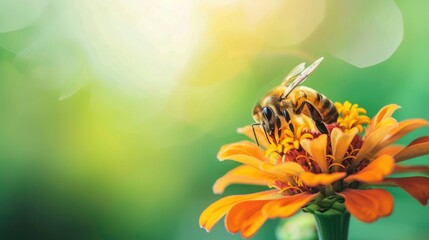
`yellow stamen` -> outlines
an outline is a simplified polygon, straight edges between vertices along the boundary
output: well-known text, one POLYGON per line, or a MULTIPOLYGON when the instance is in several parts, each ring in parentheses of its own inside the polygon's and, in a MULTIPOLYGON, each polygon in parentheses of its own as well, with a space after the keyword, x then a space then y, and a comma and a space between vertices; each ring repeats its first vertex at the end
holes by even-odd
POLYGON ((309 166, 309 167, 310 172, 313 168, 312 164, 310 160, 307 160, 307 162, 309 166))
MULTIPOLYGON (((289 128, 281 129, 280 135, 276 130, 274 134, 274 139, 272 139, 272 144, 267 148, 266 152, 266 156, 270 157, 274 153, 278 153, 273 157, 278 157, 279 154, 281 156, 293 149, 300 149, 300 141, 304 139, 312 139, 313 135, 306 129, 304 125, 300 125, 296 127, 296 131, 292 132, 289 128)), ((281 161, 284 162, 285 158, 282 158, 281 161)))
POLYGON ((281 190, 280 193, 284 193, 286 191, 290 189, 293 189, 298 190, 301 194, 303 192, 300 188, 292 186, 288 187, 287 187, 281 190))
POLYGON ((333 163, 328 167, 330 168, 334 166, 338 166, 344 169, 345 169, 345 166, 341 164, 337 163, 333 163))
POLYGON ((352 154, 357 153, 360 151, 360 148, 355 148, 357 149, 352 149, 352 152, 351 150, 350 155, 354 155, 352 154))
POLYGON ((294 181, 295 181, 298 186, 299 187, 300 187, 304 186, 302 180, 297 176, 293 176, 294 181))
POLYGON ((293 145, 288 145, 286 146, 285 147, 283 151, 284 155, 285 154, 289 151, 295 148, 294 147, 293 145))
POLYGON ((300 155, 296 157, 297 162, 298 161, 302 158, 304 158, 304 160, 308 161, 308 157, 304 155, 300 155))
POLYGON ((357 128, 359 132, 363 132, 364 131, 363 124, 367 124, 371 122, 369 117, 364 114, 366 114, 366 110, 362 108, 359 107, 357 103, 352 105, 349 101, 347 101, 342 104, 338 102, 335 103, 335 107, 336 107, 339 114, 339 116, 337 120, 337 123, 342 127, 345 132, 348 132, 355 128, 357 128))
POLYGON ((349 159, 352 159, 353 162, 354 160, 355 162, 356 158, 355 156, 349 156, 345 157, 342 161, 342 162, 349 159))

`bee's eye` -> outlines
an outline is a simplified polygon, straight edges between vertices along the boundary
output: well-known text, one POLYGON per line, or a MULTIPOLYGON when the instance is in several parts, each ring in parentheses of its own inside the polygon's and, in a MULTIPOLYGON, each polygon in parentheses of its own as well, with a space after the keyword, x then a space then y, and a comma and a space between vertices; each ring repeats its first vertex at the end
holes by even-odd
POLYGON ((273 113, 272 115, 272 110, 268 107, 264 107, 262 110, 262 112, 266 119, 269 121, 271 120, 273 113))

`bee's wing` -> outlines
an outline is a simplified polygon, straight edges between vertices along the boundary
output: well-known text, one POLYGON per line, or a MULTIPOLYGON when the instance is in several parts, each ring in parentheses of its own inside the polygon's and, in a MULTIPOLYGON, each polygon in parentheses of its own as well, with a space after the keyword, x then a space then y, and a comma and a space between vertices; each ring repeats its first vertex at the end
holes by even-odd
POLYGON ((284 79, 281 85, 284 86, 288 86, 296 77, 297 76, 305 70, 305 63, 301 63, 292 69, 284 79))
POLYGON ((293 89, 294 89, 299 85, 304 82, 307 78, 318 66, 324 58, 322 57, 318 59, 305 69, 294 79, 294 81, 285 88, 285 91, 281 97, 283 99, 287 97, 293 89))

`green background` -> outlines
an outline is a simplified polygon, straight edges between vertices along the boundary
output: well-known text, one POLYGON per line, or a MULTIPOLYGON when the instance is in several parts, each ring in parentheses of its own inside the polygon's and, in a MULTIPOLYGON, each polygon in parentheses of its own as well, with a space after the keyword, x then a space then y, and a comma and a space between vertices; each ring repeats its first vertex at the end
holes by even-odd
MULTIPOLYGON (((198 227, 198 218, 204 208, 222 196, 213 195, 211 188, 214 181, 237 164, 230 162, 219 163, 216 158, 217 151, 224 144, 245 139, 235 129, 252 123, 251 110, 256 101, 269 89, 277 85, 292 67, 303 61, 307 63, 322 55, 326 58, 305 84, 336 101, 349 100, 367 109, 371 117, 384 105, 395 102, 403 107, 395 115, 398 120, 410 118, 429 118, 429 52, 428 1, 365 1, 345 8, 339 1, 305 1, 300 5, 293 1, 285 1, 271 8, 264 3, 247 3, 243 1, 188 1, 181 3, 170 1, 151 2, 126 0, 96 1, 41 0, 21 1, 2 0, 0 4, 0 239, 242 239, 226 232, 221 221, 209 234, 198 227), (377 61, 379 48, 391 53, 377 61), (399 47, 389 48, 389 39, 398 40, 399 47), (308 34, 300 32, 310 25, 314 26, 308 34), (298 19, 289 12, 305 14, 298 19)), ((351 219, 350 239, 426 239, 429 234, 428 209, 399 189, 393 189, 395 208, 391 216, 370 224, 351 219)), ((267 222, 253 239, 273 239, 278 219, 267 222)), ((263 188, 246 186, 231 186, 224 195, 252 192, 263 188)), ((425 127, 400 140, 405 145, 414 138, 429 133, 425 127)), ((424 164, 429 157, 422 157, 409 162, 424 164)))

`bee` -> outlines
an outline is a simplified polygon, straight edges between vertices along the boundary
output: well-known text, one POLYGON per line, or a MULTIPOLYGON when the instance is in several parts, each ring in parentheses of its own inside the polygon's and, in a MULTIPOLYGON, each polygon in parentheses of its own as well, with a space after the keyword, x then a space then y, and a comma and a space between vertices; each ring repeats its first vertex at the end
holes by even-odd
POLYGON ((338 116, 338 112, 332 101, 324 95, 311 88, 304 86, 300 86, 317 67, 323 59, 323 56, 306 68, 304 63, 299 64, 287 75, 281 84, 270 91, 261 100, 253 109, 253 118, 256 123, 252 124, 252 127, 256 142, 259 145, 254 128, 254 126, 260 125, 262 128, 269 143, 270 143, 269 136, 273 139, 275 130, 280 131, 285 123, 287 124, 292 132, 294 132, 294 127, 290 118, 297 115, 304 114, 310 117, 314 122, 319 132, 326 135, 328 131, 325 124, 336 122, 338 116))

